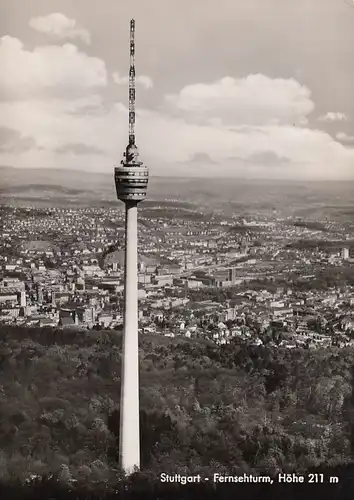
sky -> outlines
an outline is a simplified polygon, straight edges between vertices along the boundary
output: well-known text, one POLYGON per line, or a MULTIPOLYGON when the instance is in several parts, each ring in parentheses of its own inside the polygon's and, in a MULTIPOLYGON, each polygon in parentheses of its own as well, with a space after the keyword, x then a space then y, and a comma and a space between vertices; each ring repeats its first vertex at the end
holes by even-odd
POLYGON ((128 87, 130 18, 135 18, 136 24, 137 119, 136 140, 142 159, 153 175, 172 176, 342 180, 354 179, 354 0, 30 0, 0 0, 0 165, 26 169, 39 168, 66 169, 108 173, 119 163, 128 140, 128 87))

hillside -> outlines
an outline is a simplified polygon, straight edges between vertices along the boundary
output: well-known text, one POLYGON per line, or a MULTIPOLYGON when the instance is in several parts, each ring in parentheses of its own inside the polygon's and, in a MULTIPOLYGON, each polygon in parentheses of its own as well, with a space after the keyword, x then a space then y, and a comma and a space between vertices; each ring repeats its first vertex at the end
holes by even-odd
MULTIPOLYGON (((275 210, 285 216, 305 217, 314 221, 329 217, 333 220, 351 221, 354 211, 353 199, 354 182, 299 182, 268 180, 249 180, 234 178, 202 178, 164 177, 150 176, 147 200, 140 205, 148 209, 156 205, 162 208, 192 208, 196 205, 207 211, 222 210, 226 215, 236 213, 245 215, 257 212, 265 214, 274 214, 275 210)), ((0 204, 9 204, 19 206, 95 206, 104 208, 118 207, 114 184, 113 173, 96 173, 62 170, 31 169, 27 170, 0 166, 0 204)))
MULTIPOLYGON (((343 465, 351 461, 351 432, 354 351, 330 349, 314 351, 273 349, 232 344, 221 349, 213 344, 202 340, 193 342, 163 337, 143 337, 140 344, 141 376, 141 436, 143 469, 157 476, 161 471, 173 474, 185 470, 210 474, 218 471, 275 473, 279 471, 304 471, 311 467, 343 465)), ((117 332, 67 332, 33 328, 26 331, 20 328, 1 327, 0 339, 0 446, 1 450, 0 477, 7 480, 14 476, 23 481, 30 474, 60 473, 64 464, 70 475, 81 481, 114 481, 117 464, 117 445, 119 437, 119 400, 121 357, 121 334, 117 332)))

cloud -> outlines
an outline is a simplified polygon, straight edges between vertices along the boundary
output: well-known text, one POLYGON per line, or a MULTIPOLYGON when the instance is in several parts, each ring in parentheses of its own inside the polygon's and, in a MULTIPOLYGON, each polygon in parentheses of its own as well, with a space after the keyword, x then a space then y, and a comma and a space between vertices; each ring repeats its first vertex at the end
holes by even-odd
POLYGON ((277 165, 281 166, 292 163, 290 159, 284 156, 279 156, 272 151, 260 151, 260 152, 253 154, 248 158, 244 161, 249 164, 255 164, 272 167, 277 165))
POLYGON ((73 19, 67 18, 63 13, 53 13, 46 16, 33 18, 29 22, 30 27, 38 31, 49 35, 53 35, 61 39, 70 39, 79 38, 87 44, 91 43, 90 33, 85 29, 78 27, 76 21, 73 19))
POLYGON ((202 164, 205 165, 205 164, 214 165, 217 163, 213 160, 211 158, 208 154, 201 152, 197 152, 192 154, 189 160, 192 163, 202 164))
POLYGON ((339 132, 336 134, 336 138, 340 141, 345 142, 354 142, 354 136, 347 135, 347 134, 343 132, 339 132))
MULTIPOLYGON (((312 130, 305 125, 315 106, 309 89, 293 79, 270 78, 260 74, 238 79, 226 77, 212 83, 187 85, 178 92, 163 99, 162 105, 154 110, 138 107, 136 132, 142 160, 151 168, 152 174, 179 175, 228 176, 307 177, 320 178, 353 177, 354 152, 321 130, 312 130)), ((0 163, 21 167, 60 168, 110 172, 120 161, 128 139, 127 121, 128 111, 123 102, 112 102, 110 92, 100 93, 108 84, 105 62, 89 56, 73 45, 35 47, 32 51, 26 50, 20 40, 8 36, 1 39, 0 52, 0 63, 3 73, 0 83, 0 91, 6 90, 12 99, 0 102, 0 126, 10 128, 18 133, 18 137, 32 138, 34 142, 29 150, 15 153, 9 150, 0 152, 0 163)), ((146 88, 151 88, 152 80, 146 76, 139 76, 137 82, 146 88)), ((126 84, 127 79, 116 72, 112 75, 117 84, 126 84)))
POLYGON ((71 144, 69 143, 64 146, 62 146, 56 149, 55 152, 59 154, 63 154, 72 153, 75 155, 87 155, 91 154, 100 155, 104 154, 104 151, 96 147, 95 147, 80 143, 75 143, 71 144))
MULTIPOLYGON (((150 76, 142 75, 138 75, 136 78, 136 83, 139 84, 146 89, 150 89, 153 88, 153 81, 150 76)), ((122 85, 127 85, 129 82, 129 77, 127 76, 120 76, 118 72, 114 72, 112 75, 113 80, 115 84, 122 85)))
MULTIPOLYGON (((106 150, 114 147, 113 137, 117 132, 113 117, 121 115, 114 107, 107 112, 104 107, 97 98, 71 100, 65 101, 61 99, 49 98, 45 100, 37 99, 29 99, 25 101, 14 101, 0 104, 0 111, 5 114, 0 118, 0 126, 5 124, 6 119, 9 127, 19 131, 24 135, 31 135, 36 138, 38 145, 42 148, 55 151, 59 148, 74 144, 81 144, 106 150), (91 112, 87 115, 86 106, 90 106, 91 112)), ((126 124, 124 119, 124 129, 126 124)))
POLYGON ((107 76, 105 64, 101 59, 89 56, 83 52, 79 51, 75 45, 67 44, 60 46, 39 46, 30 51, 25 49, 21 41, 10 36, 3 36, 0 40, 0 67, 2 72, 0 80, 0 91, 4 91, 10 96, 27 96, 32 93, 43 95, 44 91, 50 91, 67 96, 70 91, 83 91, 97 87, 105 87, 107 83, 107 76))
POLYGON ((236 79, 229 77, 207 84, 203 83, 190 85, 183 88, 179 93, 166 96, 167 109, 181 116, 187 116, 192 120, 203 121, 207 120, 211 123, 249 125, 276 125, 293 123, 300 124, 306 124, 307 117, 314 109, 314 104, 311 98, 310 90, 293 79, 271 78, 261 74, 252 74, 244 78, 236 79))
POLYGON ((17 153, 24 152, 36 147, 36 141, 31 137, 25 137, 21 135, 21 133, 13 129, 6 127, 0 127, 0 153, 8 152, 17 153))
MULTIPOLYGON (((142 158, 150 167, 153 174, 177 175, 230 176, 244 175, 299 178, 303 177, 320 178, 353 177, 354 153, 324 132, 300 127, 272 125, 260 127, 235 127, 231 130, 215 126, 187 123, 182 119, 155 111, 139 109, 137 116, 137 142, 142 158), (191 169, 191 158, 195 167, 191 169)), ((7 126, 19 131, 24 136, 32 136, 36 141, 37 147, 22 155, 0 155, 1 163, 25 167, 29 166, 80 169, 109 172, 120 160, 127 141, 127 108, 119 102, 109 107, 97 99, 66 102, 58 99, 32 100, 0 104, 0 126, 7 126), (92 110, 90 114, 79 111, 85 108, 85 104, 90 104, 92 110), (72 144, 80 144, 80 154, 72 149, 72 144), (56 153, 61 148, 61 155, 56 153)))
POLYGON ((328 112, 328 113, 319 117, 318 120, 322 122, 330 122, 343 121, 347 121, 347 117, 344 113, 338 112, 328 112))

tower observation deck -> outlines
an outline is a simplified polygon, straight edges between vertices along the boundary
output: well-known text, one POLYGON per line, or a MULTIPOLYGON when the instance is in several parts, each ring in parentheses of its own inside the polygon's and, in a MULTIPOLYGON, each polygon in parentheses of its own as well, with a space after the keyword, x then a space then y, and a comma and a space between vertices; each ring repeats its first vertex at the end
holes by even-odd
POLYGON ((123 159, 120 165, 115 168, 115 181, 117 197, 122 201, 131 201, 137 203, 145 198, 147 192, 148 178, 149 173, 147 168, 139 158, 139 153, 135 141, 135 99, 136 95, 135 82, 135 21, 132 19, 130 23, 130 58, 129 81, 129 142, 123 155, 123 159))

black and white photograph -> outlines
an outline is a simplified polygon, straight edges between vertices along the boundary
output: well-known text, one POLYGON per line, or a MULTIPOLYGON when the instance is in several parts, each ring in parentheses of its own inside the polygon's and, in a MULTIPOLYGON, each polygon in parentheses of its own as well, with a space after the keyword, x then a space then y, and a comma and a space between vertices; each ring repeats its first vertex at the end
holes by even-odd
POLYGON ((293 499, 350 500, 354 499, 354 0, 0 0, 0 500, 92 500, 135 499, 154 500, 231 499, 264 500, 293 499))

